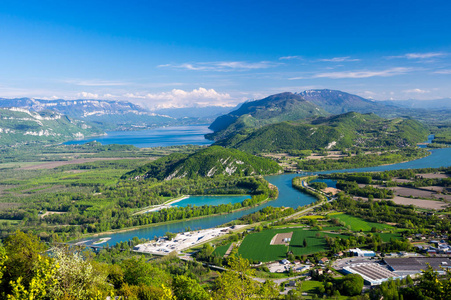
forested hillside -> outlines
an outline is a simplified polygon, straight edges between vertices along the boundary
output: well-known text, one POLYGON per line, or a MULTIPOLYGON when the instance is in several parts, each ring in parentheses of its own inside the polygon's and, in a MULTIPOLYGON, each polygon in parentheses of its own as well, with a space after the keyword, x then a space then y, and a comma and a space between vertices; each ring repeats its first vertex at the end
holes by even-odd
POLYGON ((325 111, 317 106, 307 101, 299 95, 287 92, 270 96, 263 99, 245 103, 238 109, 218 118, 208 127, 215 132, 206 136, 207 138, 217 140, 227 137, 238 132, 243 132, 248 129, 257 128, 269 124, 277 123, 285 121, 295 120, 328 115, 325 111))
POLYGON ((30 143, 55 143, 65 141, 69 139, 81 138, 95 134, 101 134, 101 131, 89 125, 82 121, 74 119, 56 112, 48 111, 44 111, 39 113, 33 112, 23 109, 14 108, 8 109, 0 109, 0 146, 25 144, 30 143))
POLYGON ((219 176, 233 176, 262 175, 280 172, 281 168, 275 162, 269 159, 257 157, 234 149, 228 149, 217 146, 212 146, 192 154, 173 154, 157 160, 128 173, 123 177, 128 178, 142 177, 147 178, 155 178, 159 180, 168 180, 176 178, 216 177, 219 176))
POLYGON ((362 114, 353 112, 335 116, 319 118, 310 122, 284 122, 265 126, 246 134, 237 134, 229 138, 216 142, 220 145, 235 148, 252 153, 312 149, 327 149, 357 147, 367 148, 374 147, 395 147, 400 148, 414 145, 426 139, 429 131, 420 123, 410 119, 400 119, 387 120, 372 114, 362 114))

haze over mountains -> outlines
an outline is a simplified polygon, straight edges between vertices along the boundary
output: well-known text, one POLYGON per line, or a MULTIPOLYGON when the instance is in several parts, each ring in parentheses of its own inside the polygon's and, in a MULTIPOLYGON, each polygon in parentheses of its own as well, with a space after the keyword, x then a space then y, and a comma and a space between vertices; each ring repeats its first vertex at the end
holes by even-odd
POLYGON ((34 112, 21 108, 0 108, 0 145, 9 145, 11 146, 29 143, 43 142, 48 143, 57 143, 78 138, 83 138, 86 136, 97 135, 103 132, 87 124, 84 121, 72 118, 57 112, 51 111, 34 112))
POLYGON ((310 90, 304 91, 298 94, 306 100, 324 109, 329 113, 334 114, 340 114, 345 113, 350 111, 361 112, 365 113, 374 110, 378 110, 378 104, 370 100, 363 98, 359 96, 340 91, 334 90, 324 89, 319 90, 310 90))
POLYGON ((377 103, 381 103, 387 105, 391 105, 399 107, 409 108, 430 109, 451 109, 451 98, 444 98, 446 99, 426 100, 417 100, 413 99, 405 100, 395 100, 377 101, 377 103))
MULTIPOLYGON (((281 93, 258 100, 245 102, 235 107, 212 106, 202 107, 169 108, 152 111, 130 102, 122 101, 98 100, 46 100, 26 98, 8 99, 0 98, 0 108, 7 108, 16 107, 26 110, 30 113, 41 113, 66 115, 72 121, 67 124, 60 122, 58 126, 65 126, 81 120, 84 126, 90 126, 91 130, 82 132, 83 136, 93 133, 99 134, 106 131, 121 130, 134 130, 174 125, 207 124, 211 123, 210 128, 215 132, 206 136, 216 141, 233 136, 237 133, 247 136, 254 130, 266 125, 287 121, 312 120, 318 117, 341 114, 349 112, 374 113, 384 118, 411 117, 426 124, 435 125, 448 124, 451 120, 451 99, 432 100, 374 101, 341 91, 323 89, 321 90, 309 90, 298 93, 281 93)), ((16 127, 16 122, 8 122, 3 111, 0 115, 2 119, 3 135, 6 130, 19 132, 16 127)), ((35 132, 46 132, 46 128, 42 127, 35 132)), ((34 135, 35 139, 43 139, 43 135, 34 135)))
POLYGON ((151 111, 141 106, 125 101, 97 100, 47 100, 27 98, 22 98, 10 99, 0 98, 0 106, 5 108, 14 107, 25 109, 30 111, 39 112, 50 110, 69 116, 69 117, 83 120, 105 131, 153 128, 162 126, 199 123, 205 124, 210 123, 217 117, 232 110, 234 107, 211 106, 205 107, 174 108, 151 111))

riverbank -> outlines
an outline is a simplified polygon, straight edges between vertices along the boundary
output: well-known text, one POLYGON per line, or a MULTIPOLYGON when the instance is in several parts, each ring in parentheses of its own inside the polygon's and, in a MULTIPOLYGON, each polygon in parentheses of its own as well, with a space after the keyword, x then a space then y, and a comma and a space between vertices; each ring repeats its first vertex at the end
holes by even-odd
MULTIPOLYGON (((300 175, 293 173, 290 174, 286 173, 281 175, 265 176, 267 181, 278 188, 279 193, 278 198, 260 206, 256 207, 249 207, 228 214, 204 216, 196 219, 188 219, 171 221, 170 223, 159 223, 126 228, 113 231, 103 232, 83 236, 82 238, 106 236, 109 234, 112 239, 108 243, 113 244, 131 239, 136 236, 139 238, 153 238, 156 236, 163 236, 167 232, 184 232, 188 226, 193 229, 201 229, 219 227, 226 223, 231 222, 247 214, 253 213, 269 205, 276 207, 293 207, 304 206, 317 200, 311 196, 301 193, 292 187, 291 182, 293 178, 300 175)), ((451 166, 451 162, 449 158, 451 155, 451 148, 440 149, 432 150, 432 154, 427 157, 400 164, 385 166, 355 169, 349 169, 334 171, 321 172, 321 174, 326 174, 338 172, 373 172, 389 170, 406 169, 434 168, 451 166)))
POLYGON ((154 211, 158 211, 165 208, 169 208, 172 206, 169 204, 173 204, 181 201, 190 197, 189 195, 182 195, 182 196, 175 198, 169 200, 159 205, 149 206, 139 211, 132 214, 132 215, 136 215, 154 211))
POLYGON ((189 248, 202 244, 240 229, 247 225, 234 225, 236 226, 227 227, 213 228, 195 231, 186 232, 177 234, 174 238, 170 240, 166 238, 160 238, 157 240, 151 241, 147 243, 137 245, 133 250, 136 252, 153 254, 156 255, 167 255, 173 251, 180 252, 189 248))
MULTIPOLYGON (((90 241, 88 240, 101 236, 105 236, 123 233, 129 232, 141 229, 145 229, 155 227, 157 227, 174 224, 183 222, 192 221, 209 218, 210 217, 216 217, 224 215, 228 215, 234 213, 236 213, 258 207, 267 203, 268 202, 277 199, 267 198, 255 205, 251 206, 244 207, 237 209, 235 209, 227 213, 221 213, 202 216, 194 217, 187 219, 169 221, 149 224, 137 226, 129 227, 121 229, 116 229, 103 232, 88 234, 82 236, 75 239, 75 241, 84 240, 81 242, 86 243, 90 241)), ((172 199, 165 202, 171 201, 171 203, 175 203, 184 199, 172 199)), ((94 244, 99 241, 93 241, 92 245, 94 244)))

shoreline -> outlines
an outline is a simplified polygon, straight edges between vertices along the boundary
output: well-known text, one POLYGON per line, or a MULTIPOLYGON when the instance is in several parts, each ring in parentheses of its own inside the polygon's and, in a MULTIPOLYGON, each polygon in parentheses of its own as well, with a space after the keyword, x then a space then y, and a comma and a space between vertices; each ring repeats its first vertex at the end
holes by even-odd
POLYGON ((85 242, 83 243, 89 242, 84 240, 98 237, 99 236, 127 232, 144 228, 160 226, 161 225, 165 225, 182 222, 190 220, 195 220, 209 217, 222 215, 236 212, 252 208, 253 207, 257 207, 268 202, 276 199, 267 198, 254 206, 249 206, 230 211, 229 213, 223 213, 200 216, 192 218, 179 220, 174 220, 165 222, 155 223, 137 226, 120 229, 115 229, 103 232, 95 233, 86 235, 76 239, 68 241, 68 243, 75 241, 81 241, 75 243, 85 242))
MULTIPOLYGON (((406 160, 398 162, 395 162, 383 164, 370 165, 362 167, 355 167, 343 166, 337 169, 329 169, 317 170, 319 169, 311 170, 307 170, 297 169, 296 171, 292 171, 286 172, 284 173, 293 173, 302 172, 306 173, 323 172, 340 170, 353 169, 358 169, 367 168, 378 167, 387 166, 405 163, 417 160, 422 159, 431 155, 433 153, 429 150, 425 150, 430 154, 424 156, 415 158, 411 160, 406 160)), ((374 171, 377 172, 379 171, 374 171)))
POLYGON ((173 204, 189 198, 192 197, 232 197, 247 196, 251 197, 253 195, 243 194, 216 194, 214 195, 183 195, 179 197, 167 200, 167 201, 161 204, 147 207, 142 209, 137 212, 133 213, 132 215, 144 214, 145 213, 157 211, 173 207, 173 204))

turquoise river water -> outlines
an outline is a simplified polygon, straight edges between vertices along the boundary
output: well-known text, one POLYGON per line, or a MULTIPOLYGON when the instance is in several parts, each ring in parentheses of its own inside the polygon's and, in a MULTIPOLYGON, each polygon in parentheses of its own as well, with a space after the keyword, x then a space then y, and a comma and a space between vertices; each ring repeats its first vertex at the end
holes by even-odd
MULTIPOLYGON (((291 183, 292 179, 300 174, 289 174, 267 176, 265 178, 279 189, 279 195, 277 199, 266 203, 260 206, 227 214, 202 218, 200 219, 183 221, 175 223, 137 229, 129 231, 103 235, 97 237, 110 237, 109 244, 112 245, 122 241, 126 241, 135 237, 152 239, 156 236, 162 236, 167 232, 184 232, 188 227, 192 230, 215 227, 259 210, 267 206, 282 207, 296 207, 306 205, 316 200, 315 199, 292 188, 291 183)), ((430 156, 424 158, 408 162, 390 165, 375 167, 318 172, 316 173, 351 172, 380 171, 402 169, 426 168, 431 167, 431 168, 451 166, 451 148, 433 149, 430 156)), ((205 196, 199 197, 191 197, 175 204, 181 206, 191 204, 201 205, 208 204, 216 205, 222 203, 236 202, 241 201, 235 196, 225 196, 218 198, 215 196, 205 196)), ((246 198, 244 195, 242 199, 246 198)))

